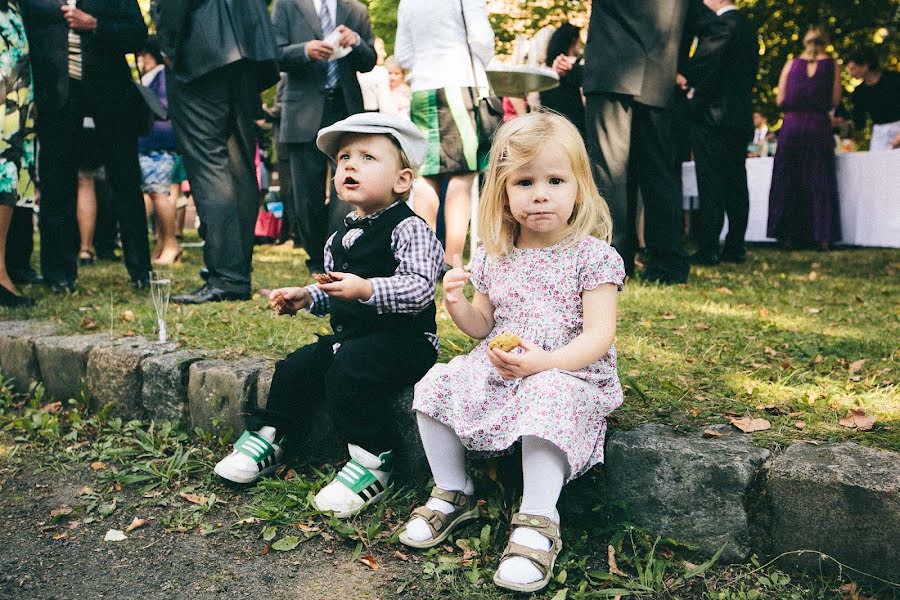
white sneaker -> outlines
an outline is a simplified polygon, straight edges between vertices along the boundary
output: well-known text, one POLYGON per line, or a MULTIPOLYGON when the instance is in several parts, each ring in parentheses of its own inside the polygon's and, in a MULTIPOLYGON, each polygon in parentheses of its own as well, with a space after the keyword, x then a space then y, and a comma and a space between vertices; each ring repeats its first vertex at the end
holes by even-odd
POLYGON ((314 506, 321 512, 333 512, 338 519, 350 517, 360 512, 366 507, 380 501, 391 486, 393 456, 391 450, 376 456, 353 444, 347 444, 351 459, 335 477, 333 481, 321 490, 314 499, 314 506))
POLYGON ((273 427, 266 426, 261 428, 256 432, 247 431, 235 442, 233 452, 218 462, 214 469, 215 473, 227 480, 242 484, 254 482, 261 477, 274 471, 280 466, 283 455, 283 451, 279 444, 274 442, 276 431, 273 427))

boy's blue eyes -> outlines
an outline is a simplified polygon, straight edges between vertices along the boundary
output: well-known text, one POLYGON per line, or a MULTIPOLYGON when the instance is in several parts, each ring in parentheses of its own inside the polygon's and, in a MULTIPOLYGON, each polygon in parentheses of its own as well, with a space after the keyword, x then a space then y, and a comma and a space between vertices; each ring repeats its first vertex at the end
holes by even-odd
MULTIPOLYGON (((345 160, 350 158, 350 154, 342 154, 338 156, 338 160, 345 160)), ((374 156, 373 156, 369 154, 364 154, 363 157, 366 160, 375 160, 374 156)))

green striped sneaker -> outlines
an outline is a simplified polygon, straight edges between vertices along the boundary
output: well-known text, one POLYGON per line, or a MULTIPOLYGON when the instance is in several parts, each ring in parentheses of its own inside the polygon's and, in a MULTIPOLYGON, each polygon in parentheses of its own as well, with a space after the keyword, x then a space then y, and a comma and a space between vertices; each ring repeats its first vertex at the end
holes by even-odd
POLYGON ((392 484, 392 475, 393 459, 392 452, 388 451, 376 456, 353 444, 347 444, 351 459, 338 473, 333 481, 321 490, 314 499, 315 508, 323 512, 333 512, 338 519, 350 517, 360 512, 366 507, 380 501, 392 484))
POLYGON ((214 469, 215 473, 227 480, 242 484, 254 482, 261 477, 274 471, 280 466, 283 455, 283 451, 279 443, 274 442, 276 432, 274 428, 267 426, 260 428, 257 432, 245 431, 235 443, 233 452, 218 462, 214 469))

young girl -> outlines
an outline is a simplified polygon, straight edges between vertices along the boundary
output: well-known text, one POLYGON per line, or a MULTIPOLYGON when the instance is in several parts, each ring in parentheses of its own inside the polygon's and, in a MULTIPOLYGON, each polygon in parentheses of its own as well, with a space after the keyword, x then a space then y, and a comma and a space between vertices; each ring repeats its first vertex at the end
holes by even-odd
POLYGON ((561 115, 542 112, 525 115, 501 126, 494 141, 480 211, 483 244, 472 257, 471 274, 464 272, 459 255, 444 280, 447 309, 460 330, 483 341, 469 354, 433 368, 416 387, 414 405, 423 442, 436 485, 426 506, 417 508, 399 539, 406 545, 423 549, 440 543, 457 524, 478 517, 472 484, 463 467, 465 450, 501 452, 521 439, 524 489, 521 508, 511 521, 512 534, 495 575, 496 585, 517 591, 536 591, 546 586, 561 546, 556 505, 562 486, 603 460, 606 415, 622 403, 622 390, 617 376, 615 347, 616 296, 624 281, 623 261, 607 242, 611 233, 610 211, 593 184, 588 158, 579 131, 561 115), (491 341, 502 333, 518 335, 518 348, 511 351, 491 348, 491 341), (469 279, 476 289, 472 303, 466 300, 462 289, 469 279))

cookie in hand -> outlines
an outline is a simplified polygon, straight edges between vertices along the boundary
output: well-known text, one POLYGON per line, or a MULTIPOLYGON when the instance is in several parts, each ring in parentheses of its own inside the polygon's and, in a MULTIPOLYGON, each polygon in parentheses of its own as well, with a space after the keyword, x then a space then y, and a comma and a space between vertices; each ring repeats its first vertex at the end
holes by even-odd
POLYGON ((510 352, 521 344, 522 340, 518 335, 508 332, 502 332, 492 339, 489 343, 489 348, 496 350, 501 350, 505 352, 510 352))

